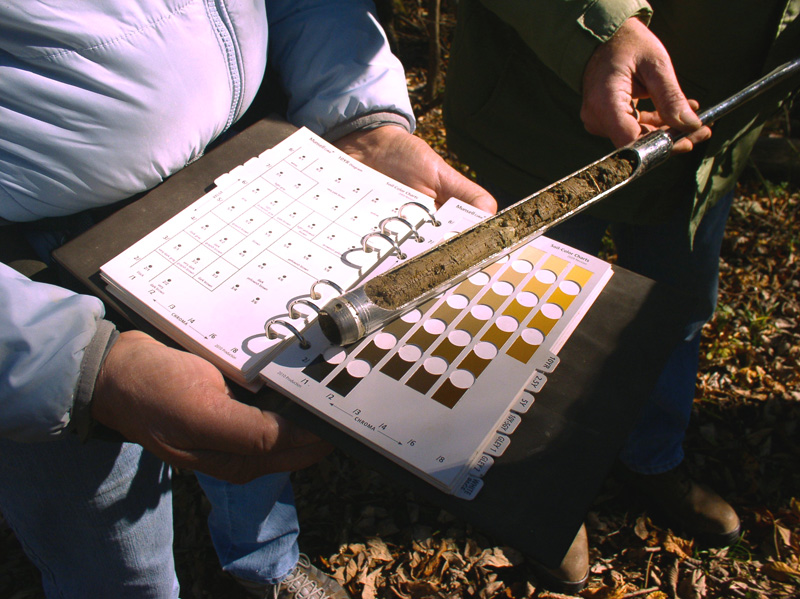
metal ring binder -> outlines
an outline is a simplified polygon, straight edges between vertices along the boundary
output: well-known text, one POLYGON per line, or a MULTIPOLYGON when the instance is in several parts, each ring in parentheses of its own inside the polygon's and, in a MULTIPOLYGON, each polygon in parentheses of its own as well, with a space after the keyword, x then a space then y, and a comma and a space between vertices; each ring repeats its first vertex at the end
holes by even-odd
POLYGON ((371 237, 379 237, 387 241, 398 254, 399 258, 404 259, 406 258, 406 254, 402 252, 401 248, 395 240, 385 233, 376 231, 366 234, 361 240, 362 247, 364 252, 371 252, 377 250, 368 244, 368 242, 371 237))
POLYGON ((423 242, 424 240, 421 236, 416 228, 406 219, 400 216, 391 216, 385 218, 380 221, 379 226, 380 231, 385 234, 387 233, 386 226, 390 221, 397 221, 403 224, 409 228, 411 237, 418 242, 423 242))
POLYGON ((406 207, 410 206, 414 206, 424 211, 428 216, 427 220, 437 227, 441 225, 441 222, 437 220, 431 210, 423 204, 415 201, 411 201, 404 204, 399 208, 398 215, 403 218, 403 212, 406 207))
POLYGON ((299 344, 302 349, 306 349, 310 347, 310 344, 304 336, 291 324, 279 318, 274 318, 267 321, 264 326, 265 332, 269 339, 274 339, 278 338, 278 334, 272 330, 273 325, 279 324, 287 329, 299 340, 299 344))
POLYGON ((300 304, 307 306, 311 309, 318 314, 321 310, 318 306, 308 299, 304 298, 293 299, 287 306, 288 311, 289 309, 289 316, 293 319, 301 318, 308 315, 303 314, 296 310, 295 305, 300 304))
POLYGON ((344 292, 341 286, 332 281, 325 279, 320 279, 312 283, 310 290, 310 295, 311 299, 317 300, 321 298, 321 294, 316 291, 316 287, 320 284, 324 284, 330 286, 340 294, 344 292))

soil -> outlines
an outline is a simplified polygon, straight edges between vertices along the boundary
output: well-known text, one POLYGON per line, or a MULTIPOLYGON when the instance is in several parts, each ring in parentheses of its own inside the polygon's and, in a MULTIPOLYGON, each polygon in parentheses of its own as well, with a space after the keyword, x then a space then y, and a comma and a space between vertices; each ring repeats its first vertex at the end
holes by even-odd
POLYGON ((366 282, 364 290, 369 299, 379 307, 392 310, 400 308, 531 235, 542 227, 604 192, 627 180, 636 168, 636 160, 627 153, 623 152, 614 154, 578 172, 572 176, 524 200, 427 252, 418 256, 366 282))

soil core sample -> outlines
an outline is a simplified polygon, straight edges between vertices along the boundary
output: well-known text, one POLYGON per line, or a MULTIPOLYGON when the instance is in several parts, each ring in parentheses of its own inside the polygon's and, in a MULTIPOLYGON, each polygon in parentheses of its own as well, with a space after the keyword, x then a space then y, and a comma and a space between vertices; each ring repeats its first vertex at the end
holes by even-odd
POLYGON ((589 200, 627 180, 636 168, 637 160, 627 152, 613 154, 472 227, 463 233, 408 261, 368 281, 363 288, 367 297, 379 307, 392 310, 400 308, 485 260, 531 235, 539 229, 578 207, 589 200))

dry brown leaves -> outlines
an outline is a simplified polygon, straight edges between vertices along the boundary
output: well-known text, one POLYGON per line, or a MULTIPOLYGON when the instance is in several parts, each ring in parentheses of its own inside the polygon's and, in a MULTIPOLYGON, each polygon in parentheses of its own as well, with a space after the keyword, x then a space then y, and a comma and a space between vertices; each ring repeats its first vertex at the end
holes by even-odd
POLYGON ((401 599, 412 599, 424 597, 450 598, 469 596, 484 598, 493 596, 503 585, 494 571, 499 568, 507 568, 521 563, 522 559, 518 552, 507 548, 480 549, 472 539, 468 539, 462 548, 452 539, 437 539, 429 538, 411 542, 410 552, 401 553, 379 538, 370 538, 364 543, 351 543, 341 549, 330 561, 334 577, 344 586, 359 589, 361 599, 374 599, 380 596, 395 596, 401 599))

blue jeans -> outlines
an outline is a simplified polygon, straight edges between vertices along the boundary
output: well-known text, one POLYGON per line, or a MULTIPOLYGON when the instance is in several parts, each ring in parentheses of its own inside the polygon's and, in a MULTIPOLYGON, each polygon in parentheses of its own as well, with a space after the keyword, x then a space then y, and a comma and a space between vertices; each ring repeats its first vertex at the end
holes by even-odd
MULTIPOLYGON (((667 222, 651 225, 633 225, 607 222, 582 212, 547 232, 547 236, 596 256, 601 249, 603 236, 609 230, 616 246, 620 266, 689 294, 693 299, 693 307, 683 326, 683 340, 673 350, 620 455, 621 461, 631 470, 644 474, 658 474, 675 468, 684 458, 683 443, 693 404, 699 357, 700 332, 703 326, 713 315, 717 302, 720 250, 727 219, 733 197, 731 192, 706 213, 696 233, 693 246, 689 245, 687 216, 677 211, 667 222)), ((510 196, 481 181, 494 194, 501 206, 509 205, 510 196)))
MULTIPOLYGON (((83 444, 73 438, 30 444, 0 440, 0 509, 30 558, 40 570, 46 597, 73 598, 158 599, 177 598, 179 593, 172 552, 173 537, 171 471, 168 466, 138 445, 91 440, 83 444)), ((222 567, 234 575, 253 581, 276 582, 293 569, 298 557, 297 539, 298 525, 288 473, 263 477, 244 485, 234 485, 198 475, 212 508, 208 524, 222 567)))

